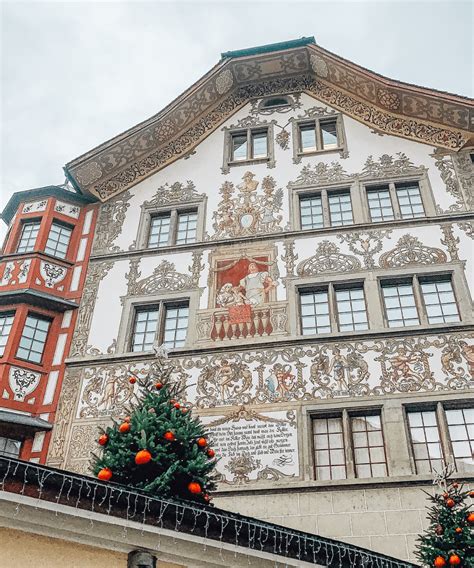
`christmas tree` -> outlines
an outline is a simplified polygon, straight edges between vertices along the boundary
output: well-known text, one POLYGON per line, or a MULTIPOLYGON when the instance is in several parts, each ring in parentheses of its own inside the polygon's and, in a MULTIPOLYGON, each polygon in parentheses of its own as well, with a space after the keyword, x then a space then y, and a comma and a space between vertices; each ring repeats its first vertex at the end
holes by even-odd
POLYGON ((452 566, 459 566, 463 568, 474 568, 474 539, 473 535, 474 515, 466 501, 474 496, 474 492, 464 490, 463 485, 449 479, 454 468, 448 466, 434 480, 441 489, 434 495, 428 495, 432 505, 429 509, 428 517, 430 524, 424 535, 420 536, 415 554, 424 566, 440 568, 452 566))
POLYGON ((138 383, 139 391, 134 404, 121 421, 116 421, 99 436, 98 443, 104 448, 101 456, 94 455, 92 468, 95 475, 102 480, 111 481, 145 491, 160 497, 176 497, 206 503, 210 501, 209 492, 215 488, 214 475, 215 455, 203 426, 198 418, 192 417, 190 410, 180 402, 183 390, 179 383, 171 378, 175 369, 163 356, 159 355, 146 376, 141 378, 131 373, 129 380, 132 384, 138 383))

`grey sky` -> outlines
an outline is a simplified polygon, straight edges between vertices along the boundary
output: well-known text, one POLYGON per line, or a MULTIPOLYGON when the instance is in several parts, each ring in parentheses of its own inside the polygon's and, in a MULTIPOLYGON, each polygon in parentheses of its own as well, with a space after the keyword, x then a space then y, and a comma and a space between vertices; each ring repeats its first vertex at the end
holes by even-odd
POLYGON ((70 160, 158 111, 212 67, 224 51, 314 35, 320 45, 354 62, 392 78, 465 95, 472 95, 472 47, 473 3, 468 1, 326 2, 258 2, 179 2, 84 2, 1 2, 2 62, 1 207, 13 192, 63 182, 62 166, 70 160))

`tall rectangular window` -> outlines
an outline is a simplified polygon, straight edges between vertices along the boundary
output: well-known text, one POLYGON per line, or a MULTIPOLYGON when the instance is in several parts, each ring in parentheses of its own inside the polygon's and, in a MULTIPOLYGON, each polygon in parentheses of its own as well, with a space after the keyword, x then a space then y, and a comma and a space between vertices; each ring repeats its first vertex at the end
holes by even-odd
POLYGON ((14 458, 18 458, 20 454, 21 444, 20 440, 13 439, 5 437, 0 437, 0 455, 7 457, 14 458))
POLYGON ((356 475, 358 478, 381 477, 387 476, 387 468, 385 450, 380 415, 355 416, 351 417, 351 425, 356 475))
POLYGON ((456 322, 460 321, 458 309, 451 282, 449 278, 441 278, 437 279, 429 278, 425 279, 419 278, 423 299, 429 324, 434 324, 456 322))
POLYGON ((14 319, 14 313, 0 313, 0 357, 3 356, 5 349, 13 323, 14 319))
POLYGON ((20 253, 32 252, 35 247, 36 241, 40 226, 40 221, 32 221, 23 223, 22 228, 20 239, 17 248, 17 252, 20 253))
POLYGON ((53 222, 50 230, 45 248, 46 253, 62 259, 66 258, 68 248, 72 232, 72 228, 55 222, 53 222))
POLYGON ((248 148, 247 133, 245 132, 243 133, 239 133, 233 134, 231 138, 232 144, 232 161, 243 161, 247 160, 248 148))
POLYGON ((309 335, 321 333, 327 333, 331 332, 329 309, 328 289, 322 289, 324 290, 306 291, 300 293, 300 306, 301 328, 303 335, 309 335))
POLYGON ((304 197, 300 198, 300 211, 301 229, 315 229, 324 227, 322 201, 321 194, 316 196, 304 197))
POLYGON ((336 417, 332 418, 313 418, 313 434, 315 458, 315 468, 316 478, 319 480, 345 479, 347 476, 342 417, 336 417))
POLYGON ((336 120, 331 120, 329 121, 321 121, 320 124, 322 141, 322 145, 323 149, 333 149, 339 147, 337 132, 337 127, 336 120))
POLYGON ((474 408, 465 408, 463 409, 446 409, 445 411, 451 443, 457 471, 464 472, 474 472, 474 408))
POLYGON ((18 349, 16 354, 17 358, 23 359, 37 364, 41 363, 47 336, 50 324, 50 321, 32 314, 28 314, 20 340, 18 349))
POLYGON ((336 288, 335 290, 338 321, 340 331, 349 331, 364 330, 368 329, 368 324, 365 298, 363 286, 355 286, 347 288, 336 288))
POLYGON ((188 303, 183 302, 177 303, 166 303, 164 302, 157 305, 138 307, 136 310, 131 343, 131 350, 135 352, 150 351, 153 349, 153 345, 156 341, 168 347, 179 347, 184 346, 187 334, 189 314, 189 308, 188 303))
POLYGON ((367 195, 371 220, 375 222, 394 220, 394 213, 390 196, 389 187, 380 187, 367 190, 367 195))
POLYGON ((408 219, 424 217, 425 213, 418 183, 412 184, 396 184, 396 192, 402 219, 408 219))
POLYGON ((251 157, 254 159, 267 157, 268 153, 268 146, 267 137, 268 139, 267 131, 257 131, 251 133, 252 147, 252 153, 251 157))
POLYGON ((317 144, 315 124, 304 124, 300 125, 299 129, 300 135, 300 148, 301 152, 315 152, 317 149, 317 144))
POLYGON ((351 224, 353 223, 353 219, 351 199, 349 190, 346 192, 338 192, 333 194, 329 194, 328 198, 331 226, 341 226, 351 224))
POLYGON ((196 241, 197 231, 197 211, 190 211, 188 212, 178 212, 178 222, 176 244, 184 244, 191 243, 196 241))
POLYGON ((152 216, 151 219, 150 229, 148 243, 148 247, 153 248, 159 248, 168 245, 169 241, 171 220, 171 215, 169 212, 168 214, 152 216))
POLYGON ((387 320, 389 327, 401 327, 419 325, 419 319, 414 294, 413 287, 411 282, 404 282, 402 283, 382 283, 382 289, 385 306, 385 311, 387 320))
POLYGON ((435 411, 428 410, 426 411, 412 411, 408 412, 408 421, 411 438, 414 457, 417 473, 431 473, 433 470, 440 471, 444 464, 443 452, 440 437, 437 419, 435 411))
POLYGON ((254 160, 267 158, 269 154, 268 139, 268 128, 258 128, 256 129, 250 129, 240 132, 232 133, 230 136, 230 142, 231 146, 230 151, 230 161, 234 162, 254 160))

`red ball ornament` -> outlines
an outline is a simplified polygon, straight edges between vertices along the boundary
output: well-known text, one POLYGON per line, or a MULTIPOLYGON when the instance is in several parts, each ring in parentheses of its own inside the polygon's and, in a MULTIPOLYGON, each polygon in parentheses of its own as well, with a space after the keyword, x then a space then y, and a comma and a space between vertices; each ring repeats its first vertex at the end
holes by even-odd
POLYGON ((151 454, 148 450, 144 449, 146 450, 141 450, 136 454, 135 459, 135 463, 138 465, 142 465, 146 464, 150 462, 152 458, 151 454))
POLYGON ((188 409, 186 408, 182 408, 181 410, 183 414, 186 414, 188 411, 188 409))
POLYGON ((446 501, 446 505, 450 508, 453 508, 455 506, 455 502, 452 498, 448 498, 446 501))
POLYGON ((128 422, 124 422, 120 425, 119 429, 120 433, 126 433, 130 431, 130 425, 128 422))
POLYGON ((207 442, 206 438, 202 437, 197 440, 197 445, 201 448, 203 448, 207 446, 207 442))
POLYGON ((456 554, 451 554, 449 558, 449 564, 453 566, 456 566, 461 564, 461 558, 456 554))
POLYGON ((446 564, 446 563, 445 559, 441 556, 437 556, 434 561, 434 563, 433 563, 436 568, 443 568, 446 564))
POLYGON ((129 379, 129 383, 131 384, 135 384, 137 381, 136 377, 132 376, 130 376, 129 379))
POLYGON ((462 528, 458 527, 455 529, 456 534, 457 533, 458 534, 462 533, 462 528))
POLYGON ((159 390, 163 387, 163 384, 160 382, 156 382, 158 383, 155 383, 155 387, 158 391, 159 390))
POLYGON ((99 438, 98 441, 99 445, 104 446, 107 444, 109 438, 108 437, 106 434, 102 434, 99 438))
POLYGON ((460 486, 459 485, 457 482, 453 482, 452 485, 453 488, 456 489, 460 486))
POLYGON ((449 495, 446 491, 444 494, 443 492, 443 496, 446 500, 449 496, 449 495))
POLYGON ((199 483, 195 482, 190 482, 188 485, 188 489, 190 493, 195 494, 200 494, 202 490, 202 489, 199 483))
POLYGON ((474 498, 474 490, 471 490, 469 493, 469 497, 474 498))
POLYGON ((207 454, 209 458, 214 458, 215 456, 215 452, 211 447, 209 450, 208 448, 207 454))
POLYGON ((106 467, 100 470, 97 475, 98 479, 105 481, 109 481, 112 477, 112 473, 111 469, 106 467))
POLYGON ((171 399, 170 402, 171 405, 174 405, 177 401, 175 399, 171 399))
POLYGON ((180 409, 181 406, 179 402, 175 402, 173 405, 175 409, 180 409))
POLYGON ((170 441, 174 441, 176 438, 173 432, 169 431, 165 433, 163 437, 164 437, 165 440, 170 441))
POLYGON ((203 494, 203 498, 206 502, 210 502, 211 498, 208 494, 205 494, 204 496, 203 494))
POLYGON ((468 514, 467 518, 467 522, 470 524, 474 524, 474 512, 472 512, 468 514))

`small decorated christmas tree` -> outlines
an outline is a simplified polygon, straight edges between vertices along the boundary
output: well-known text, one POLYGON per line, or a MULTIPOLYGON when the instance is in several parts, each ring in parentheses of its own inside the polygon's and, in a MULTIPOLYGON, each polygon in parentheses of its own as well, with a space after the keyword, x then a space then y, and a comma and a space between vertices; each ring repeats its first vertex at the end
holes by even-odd
POLYGON ((424 535, 420 536, 415 554, 424 566, 440 568, 454 566, 459 566, 463 568, 474 568, 474 537, 473 533, 474 519, 474 513, 470 510, 469 499, 474 497, 474 491, 464 491, 463 485, 449 479, 453 469, 447 466, 434 480, 441 490, 434 495, 428 495, 432 505, 429 509, 428 517, 430 524, 424 535))
POLYGON ((181 498, 206 503, 210 501, 209 492, 215 488, 213 472, 215 465, 215 452, 210 446, 207 434, 199 419, 192 416, 190 411, 179 401, 182 390, 178 382, 170 379, 175 368, 160 355, 152 366, 149 373, 143 379, 131 374, 129 379, 132 384, 138 383, 140 389, 134 405, 122 420, 103 430, 97 442, 104 448, 100 457, 94 455, 93 472, 100 480, 111 481, 149 492, 156 496, 181 498))

